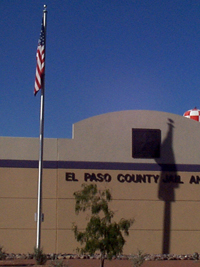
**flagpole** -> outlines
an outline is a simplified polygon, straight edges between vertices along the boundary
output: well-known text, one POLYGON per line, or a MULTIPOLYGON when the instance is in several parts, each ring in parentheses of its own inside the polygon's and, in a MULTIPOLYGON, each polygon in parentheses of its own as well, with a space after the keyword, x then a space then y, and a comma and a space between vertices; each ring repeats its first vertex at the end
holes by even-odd
MULTIPOLYGON (((39 162, 38 184, 38 194, 37 213, 37 233, 36 248, 39 249, 40 249, 41 239, 41 232, 42 212, 42 185, 43 165, 43 146, 44 126, 44 105, 45 77, 45 70, 44 68, 43 84, 41 90, 41 95, 40 114, 40 134, 39 139, 40 143, 39 162)), ((44 35, 44 44, 46 47, 46 28, 47 12, 47 8, 45 4, 44 6, 43 15, 44 35)), ((46 51, 46 50, 47 49, 43 50, 46 51)))

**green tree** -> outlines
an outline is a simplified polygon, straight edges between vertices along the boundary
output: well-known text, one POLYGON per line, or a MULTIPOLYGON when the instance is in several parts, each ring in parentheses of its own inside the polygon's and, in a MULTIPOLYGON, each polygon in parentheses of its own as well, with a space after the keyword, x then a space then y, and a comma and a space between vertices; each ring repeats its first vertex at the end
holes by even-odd
POLYGON ((113 221, 114 212, 109 209, 108 204, 112 199, 112 197, 109 189, 102 190, 98 190, 96 185, 94 184, 87 185, 83 183, 81 190, 74 193, 75 201, 75 211, 77 214, 81 211, 84 212, 89 209, 91 213, 85 231, 79 231, 77 225, 73 223, 73 229, 76 239, 82 246, 80 250, 83 253, 88 253, 93 254, 98 251, 100 252, 101 256, 101 267, 105 266, 104 265, 104 261, 105 257, 112 260, 112 257, 118 255, 122 253, 125 242, 123 235, 123 233, 128 236, 130 227, 134 221, 132 218, 128 220, 123 218, 117 223, 113 221))

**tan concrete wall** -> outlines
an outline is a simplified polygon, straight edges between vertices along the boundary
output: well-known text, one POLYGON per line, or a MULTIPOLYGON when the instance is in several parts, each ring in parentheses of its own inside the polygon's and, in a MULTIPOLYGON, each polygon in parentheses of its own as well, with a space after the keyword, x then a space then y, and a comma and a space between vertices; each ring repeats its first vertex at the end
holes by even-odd
MULTIPOLYGON (((193 141, 199 139, 200 124, 190 119, 173 114, 163 112, 151 111, 146 111, 142 110, 138 111, 131 110, 129 111, 115 112, 92 117, 74 124, 73 131, 74 129, 73 140, 59 139, 58 142, 59 160, 83 161, 118 162, 151 163, 155 163, 155 159, 133 159, 131 156, 131 134, 132 128, 141 128, 160 129, 162 132, 162 144, 166 139, 169 128, 169 119, 173 121, 173 151, 175 156, 176 164, 199 164, 200 150, 200 143, 193 141), (184 154, 181 148, 184 146, 184 154)), ((166 155, 165 150, 164 150, 158 162, 169 163, 170 159, 166 155)))
MULTIPOLYGON (((130 229, 130 236, 126 238, 127 242, 124 249, 125 254, 135 253, 138 248, 148 253, 162 253, 163 244, 167 237, 163 237, 164 227, 164 214, 167 210, 170 215, 170 229, 167 233, 170 237, 169 252, 180 254, 193 253, 199 249, 200 228, 199 224, 200 220, 199 205, 200 200, 199 189, 199 183, 193 181, 200 175, 199 159, 200 155, 200 145, 199 141, 200 129, 200 124, 194 121, 173 114, 148 111, 126 111, 101 115, 74 124, 74 139, 45 139, 44 152, 43 193, 43 205, 44 221, 42 225, 42 246, 45 252, 61 252, 74 253, 78 245, 71 230, 73 221, 77 223, 83 230, 86 224, 85 214, 76 215, 74 211, 74 204, 73 193, 81 188, 82 183, 91 183, 90 179, 84 179, 86 173, 93 174, 109 174, 112 178, 110 182, 92 181, 102 188, 110 188, 113 198, 111 207, 115 212, 115 221, 123 217, 128 218, 134 218, 135 222, 130 229), (141 128, 160 129, 162 134, 161 157, 157 159, 138 159, 132 158, 132 128, 141 128), (117 178, 119 174, 142 175, 148 175, 146 182, 120 182, 117 178), (179 175, 181 183, 160 184, 160 180, 165 179, 168 174, 179 175), (75 174, 76 181, 70 178, 66 179, 66 172, 75 174), (169 137, 169 123, 173 124, 171 137, 169 137), (164 200, 160 199, 162 194, 164 200)), ((37 163, 39 152, 39 140, 35 138, 18 138, 0 137, 0 177, 1 181, 0 192, 0 245, 3 245, 7 252, 21 253, 32 252, 36 242, 36 223, 33 218, 37 207, 37 186, 38 174, 37 163)))
MULTIPOLYGON (((0 243, 6 251, 19 253, 20 252, 32 252, 36 242, 36 228, 35 215, 37 208, 37 181, 38 171, 37 169, 15 168, 0 168, 1 181, 0 192, 0 202, 1 200, 0 211, 1 216, 0 225, 0 243)), ((48 250, 55 251, 56 249, 56 200, 57 188, 56 184, 57 178, 57 170, 44 170, 43 185, 43 211, 45 214, 45 219, 42 224, 43 232, 43 244, 48 250)))
MULTIPOLYGON (((136 171, 86 170, 62 169, 60 170, 44 170, 43 197, 43 210, 45 219, 42 225, 42 245, 47 252, 62 252, 75 253, 75 249, 78 245, 74 238, 72 230, 72 223, 76 222, 81 229, 84 229, 86 222, 86 214, 80 214, 77 216, 74 211, 74 204, 73 193, 81 188, 84 178, 84 173, 109 173, 112 177, 111 183, 97 182, 99 188, 110 188, 113 198, 110 207, 116 213, 114 218, 117 222, 121 218, 134 218, 135 221, 130 230, 130 236, 126 237, 127 243, 123 252, 127 254, 132 253, 138 249, 141 249, 149 253, 161 253, 163 239, 164 201, 158 199, 159 183, 151 179, 151 183, 120 183, 116 178, 119 173, 159 175, 160 180, 160 172, 136 171), (73 172, 78 181, 74 182, 65 180, 66 172, 73 172)), ((34 213, 36 212, 37 198, 37 179, 36 170, 18 169, 7 170, 3 168, 1 171, 2 176, 1 199, 0 212, 3 216, 0 222, 0 242, 9 252, 32 252, 35 244, 36 236, 36 224, 34 220, 34 213), (25 179, 26 176, 29 171, 29 177, 25 179), (12 179, 7 179, 12 176, 12 179)), ((179 173, 182 183, 175 189, 175 201, 171 202, 171 216, 170 249, 171 253, 191 253, 198 250, 198 237, 200 233, 199 225, 200 215, 198 211, 200 198, 198 184, 190 184, 190 180, 193 173, 179 173)), ((87 184, 92 183, 87 180, 87 184)))
MULTIPOLYGON (((69 230, 74 221, 78 224, 80 228, 84 228, 86 221, 84 221, 84 215, 75 215, 73 209, 74 201, 70 198, 73 198, 72 193, 78 189, 84 181, 84 173, 109 173, 112 177, 111 183, 97 182, 98 186, 102 189, 106 187, 111 189, 113 200, 111 204, 111 209, 115 211, 115 218, 117 222, 121 218, 134 218, 135 222, 130 229, 130 235, 127 239, 127 244, 123 252, 129 254, 141 249, 150 253, 162 253, 163 237, 164 211, 165 201, 159 200, 158 195, 161 177, 161 172, 143 171, 130 171, 92 170, 59 170, 59 180, 58 184, 59 192, 58 198, 60 198, 59 205, 61 214, 67 209, 67 213, 64 218, 60 213, 60 218, 64 219, 58 226, 63 232, 69 230), (120 183, 116 178, 119 173, 160 175, 157 184, 152 179, 151 183, 120 183), (75 173, 75 177, 80 181, 76 182, 64 181, 65 171, 75 173)), ((190 184, 192 173, 178 173, 181 177, 182 184, 176 184, 174 190, 175 196, 174 201, 170 202, 171 207, 170 211, 171 215, 170 248, 170 253, 191 253, 198 249, 198 238, 200 231, 199 226, 200 216, 197 212, 200 200, 198 184, 190 184), (196 237, 192 240, 197 242, 195 246, 192 241, 191 247, 187 244, 191 242, 191 237, 196 237)), ((60 242, 64 243, 65 235, 60 236, 60 242), (63 236, 63 242, 61 240, 63 236)), ((87 184, 92 183, 88 180, 87 184)), ((162 173, 163 178, 164 173, 162 173)))

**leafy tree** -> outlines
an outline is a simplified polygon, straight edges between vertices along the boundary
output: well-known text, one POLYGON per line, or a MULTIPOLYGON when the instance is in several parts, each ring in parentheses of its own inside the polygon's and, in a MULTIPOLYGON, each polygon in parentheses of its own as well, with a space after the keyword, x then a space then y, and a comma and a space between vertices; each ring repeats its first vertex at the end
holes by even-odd
POLYGON ((125 240, 122 233, 128 236, 130 227, 134 221, 131 219, 127 220, 123 218, 117 223, 112 220, 114 212, 109 209, 108 204, 112 199, 109 189, 102 190, 98 190, 96 185, 94 184, 87 185, 83 183, 81 190, 74 193, 76 203, 75 204, 75 212, 78 214, 80 211, 85 212, 86 210, 90 210, 91 214, 85 230, 84 232, 79 231, 77 225, 73 224, 73 229, 76 239, 83 247, 79 250, 83 253, 88 253, 93 254, 97 251, 99 251, 101 255, 101 267, 105 266, 104 265, 104 261, 105 257, 112 260, 112 257, 122 253, 123 247, 125 243, 125 240))

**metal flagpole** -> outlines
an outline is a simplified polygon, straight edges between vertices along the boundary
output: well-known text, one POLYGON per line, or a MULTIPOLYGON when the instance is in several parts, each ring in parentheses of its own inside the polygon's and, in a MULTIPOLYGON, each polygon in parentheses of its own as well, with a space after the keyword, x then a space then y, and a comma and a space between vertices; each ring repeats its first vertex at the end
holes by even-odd
MULTIPOLYGON (((41 90, 41 96, 40 115, 40 138, 39 136, 40 144, 39 163, 38 185, 38 195, 37 214, 37 235, 36 248, 39 249, 40 249, 41 237, 41 232, 42 212, 42 184, 43 164, 43 143, 44 123, 44 101, 45 81, 45 71, 44 69, 43 84, 41 90)), ((47 8, 45 4, 44 6, 43 15, 44 35, 44 46, 46 46, 46 26, 47 8)), ((46 50, 45 48, 44 52, 44 54, 46 50)))

